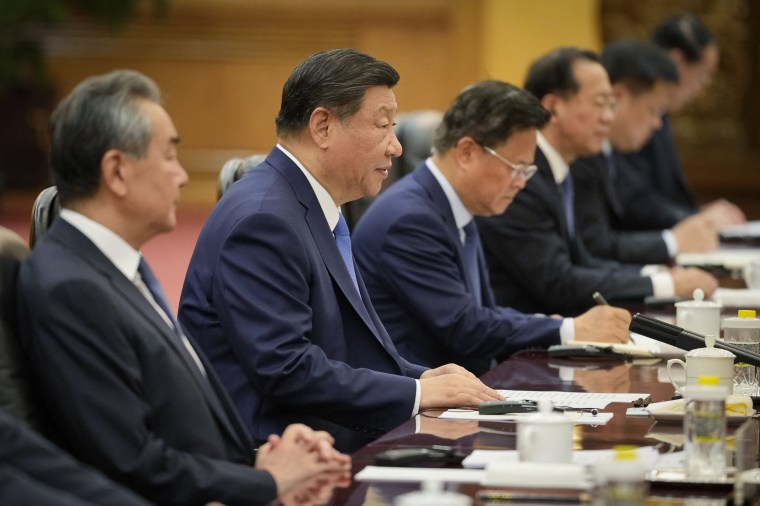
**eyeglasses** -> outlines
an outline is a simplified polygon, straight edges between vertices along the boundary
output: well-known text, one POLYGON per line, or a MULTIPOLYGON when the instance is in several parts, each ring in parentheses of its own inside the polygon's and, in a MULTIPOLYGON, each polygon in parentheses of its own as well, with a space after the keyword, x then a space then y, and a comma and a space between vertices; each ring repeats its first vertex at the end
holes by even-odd
POLYGON ((482 146, 485 151, 507 165, 511 170, 511 177, 516 178, 521 177, 526 182, 537 172, 538 168, 536 165, 514 164, 500 155, 494 150, 487 146, 482 146))

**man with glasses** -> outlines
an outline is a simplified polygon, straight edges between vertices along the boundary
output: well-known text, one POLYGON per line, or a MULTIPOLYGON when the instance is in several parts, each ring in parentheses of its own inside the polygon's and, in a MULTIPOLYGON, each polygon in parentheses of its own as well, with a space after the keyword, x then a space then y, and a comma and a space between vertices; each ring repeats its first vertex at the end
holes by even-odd
POLYGON ((354 254, 374 305, 402 356, 414 362, 433 367, 449 362, 456 362, 477 373, 485 372, 492 362, 529 347, 553 345, 568 339, 626 341, 630 316, 625 310, 609 307, 598 307, 575 319, 566 319, 524 314, 507 307, 498 307, 494 302, 473 216, 488 216, 502 214, 537 169, 533 163, 537 130, 548 121, 548 115, 535 98, 513 86, 499 81, 484 81, 463 89, 446 113, 436 134, 433 155, 382 194, 361 219, 353 235, 354 254))
POLYGON ((687 217, 668 230, 626 230, 623 223, 624 211, 616 187, 621 172, 637 170, 624 159, 623 155, 640 149, 662 125, 662 116, 678 84, 679 75, 675 65, 664 50, 649 42, 631 41, 618 41, 606 47, 601 57, 601 62, 608 73, 618 105, 616 114, 610 127, 609 142, 605 143, 601 154, 582 158, 572 164, 570 169, 576 186, 575 213, 578 232, 591 253, 602 258, 610 258, 623 262, 646 264, 667 263, 679 252, 702 251, 718 248, 717 229, 710 218, 702 213, 687 217))
POLYGON ((653 273, 642 272, 641 266, 599 259, 588 252, 578 235, 574 214, 575 186, 568 167, 578 158, 600 152, 615 114, 616 101, 607 73, 594 53, 574 48, 561 48, 536 60, 529 70, 525 88, 538 99, 551 116, 538 135, 535 157, 538 171, 524 192, 518 195, 507 214, 477 220, 497 302, 523 311, 574 314, 594 305, 593 292, 601 292, 609 301, 640 300, 649 295, 671 297, 675 295, 690 296, 695 288, 702 288, 708 297, 718 284, 713 277, 698 269, 663 269, 653 273))

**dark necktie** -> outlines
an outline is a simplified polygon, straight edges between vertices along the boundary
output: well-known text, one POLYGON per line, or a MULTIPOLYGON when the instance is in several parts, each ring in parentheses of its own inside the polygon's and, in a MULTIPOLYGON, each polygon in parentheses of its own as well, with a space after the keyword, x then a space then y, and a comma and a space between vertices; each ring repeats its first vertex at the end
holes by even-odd
POLYGON ((336 243, 342 258, 355 287, 359 292, 356 273, 354 267, 351 247, 350 236, 346 221, 341 213, 333 232, 335 236, 336 243))
POLYGON ((206 372, 196 352, 183 332, 177 320, 173 315, 161 286, 151 269, 143 257, 141 257, 138 267, 139 280, 137 280, 138 289, 141 289, 140 284, 142 284, 149 292, 155 302, 173 325, 173 329, 180 340, 182 346, 187 352, 190 358, 205 376, 206 372))
POLYGON ((474 299, 479 307, 482 303, 482 298, 480 280, 480 274, 478 262, 478 254, 479 240, 477 228, 473 219, 463 227, 465 233, 464 250, 464 263, 467 279, 474 299))
POLYGON ((569 172, 560 186, 560 191, 562 195, 563 204, 568 232, 571 238, 573 238, 575 233, 574 224, 574 192, 572 176, 569 172))
POLYGON ((142 281, 149 290, 155 301, 171 321, 176 332, 181 335, 181 330, 179 324, 173 315, 172 311, 170 310, 168 302, 158 280, 154 275, 151 269, 143 257, 141 257, 138 269, 142 281))

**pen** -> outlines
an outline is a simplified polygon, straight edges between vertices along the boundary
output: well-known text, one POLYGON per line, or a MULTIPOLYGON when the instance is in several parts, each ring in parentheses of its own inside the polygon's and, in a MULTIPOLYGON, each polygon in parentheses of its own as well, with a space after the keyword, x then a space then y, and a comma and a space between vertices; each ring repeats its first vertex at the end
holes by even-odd
MULTIPOLYGON (((601 293, 597 291, 598 292, 594 292, 592 296, 597 305, 609 305, 607 301, 601 293)), ((633 338, 629 332, 629 340, 631 344, 636 344, 635 340, 633 338)))

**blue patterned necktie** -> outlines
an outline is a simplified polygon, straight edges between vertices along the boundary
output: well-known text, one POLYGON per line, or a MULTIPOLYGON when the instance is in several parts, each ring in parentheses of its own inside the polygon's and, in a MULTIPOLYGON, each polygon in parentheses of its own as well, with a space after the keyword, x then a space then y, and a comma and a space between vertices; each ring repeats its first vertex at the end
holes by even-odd
POLYGON ((573 238, 575 233, 574 222, 574 190, 572 177, 571 173, 568 172, 567 176, 560 186, 560 191, 562 195, 563 204, 568 231, 571 238, 573 238))
POLYGON ((464 248, 464 264, 472 295, 479 307, 482 303, 482 297, 480 279, 480 274, 478 262, 478 247, 479 240, 477 228, 473 219, 463 227, 465 233, 464 248))
POLYGON ((345 220, 341 212, 338 221, 333 232, 335 236, 336 243, 342 258, 355 287, 359 292, 356 273, 354 268, 349 231, 345 220))

